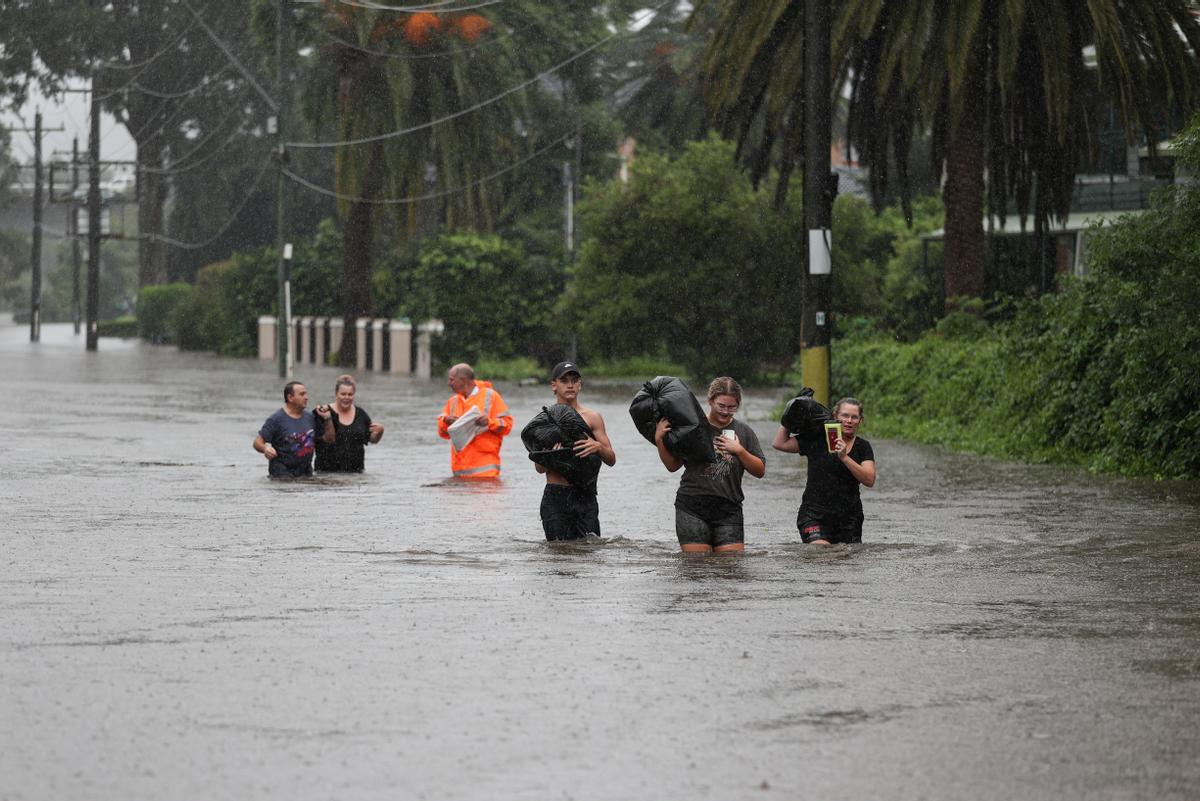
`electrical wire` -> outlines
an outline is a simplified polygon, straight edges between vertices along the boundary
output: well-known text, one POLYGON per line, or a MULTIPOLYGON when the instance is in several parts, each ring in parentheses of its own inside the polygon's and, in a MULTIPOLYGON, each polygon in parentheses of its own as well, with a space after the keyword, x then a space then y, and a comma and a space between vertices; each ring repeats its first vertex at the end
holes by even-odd
POLYGON ((484 0, 474 5, 451 8, 438 8, 449 5, 455 0, 440 0, 422 5, 400 6, 391 6, 366 0, 335 0, 338 4, 350 7, 371 10, 378 10, 399 13, 431 13, 435 14, 456 13, 497 4, 505 0, 484 0))
POLYGON ((172 49, 179 44, 196 23, 193 19, 188 25, 173 41, 152 55, 144 61, 134 64, 123 64, 114 59, 104 62, 100 62, 94 66, 98 69, 129 70, 140 69, 144 68, 172 49))
POLYGON ((263 165, 247 189, 241 203, 237 207, 223 225, 213 236, 201 242, 190 243, 180 241, 164 235, 151 233, 138 236, 141 240, 160 242, 169 246, 185 250, 196 250, 209 246, 222 237, 239 217, 244 208, 252 198, 256 189, 264 174, 274 165, 273 160, 265 160, 263 165))
POLYGON ((339 37, 331 31, 321 30, 319 34, 348 49, 366 54, 394 60, 421 60, 445 57, 465 53, 469 53, 482 48, 496 45, 533 26, 532 23, 513 30, 495 34, 484 39, 478 43, 467 47, 461 47, 439 50, 431 53, 387 52, 361 47, 339 37))
MULTIPOLYGON (((617 31, 569 57, 560 63, 501 93, 467 108, 421 124, 390 132, 352 140, 317 142, 287 142, 284 146, 288 148, 316 149, 363 145, 399 137, 429 128, 475 112, 525 88, 553 74, 589 53, 624 35, 625 31, 617 31)), ((658 14, 665 6, 673 4, 678 0, 666 0, 648 11, 647 15, 637 22, 643 22, 658 14)))
POLYGON ((462 192, 505 175, 538 158, 576 135, 572 132, 559 138, 524 158, 498 171, 466 184, 450 189, 424 195, 401 198, 367 199, 356 196, 339 193, 313 183, 286 168, 282 170, 283 174, 295 182, 311 190, 323 195, 343 200, 372 205, 404 205, 447 196, 462 192))
POLYGON ((193 7, 188 0, 181 0, 184 7, 188 9, 202 28, 227 58, 243 75, 252 86, 264 99, 271 110, 278 113, 278 106, 276 101, 270 94, 266 92, 249 71, 233 54, 225 43, 208 26, 193 7))
POLYGON ((166 100, 177 100, 192 96, 202 89, 212 86, 220 76, 229 70, 231 66, 227 65, 212 75, 205 75, 198 84, 191 89, 173 93, 166 93, 144 87, 135 81, 128 85, 136 91, 152 98, 166 100))
POLYGON ((185 166, 180 166, 203 148, 206 143, 211 140, 234 115, 239 112, 244 114, 246 110, 243 106, 235 106, 221 121, 190 150, 177 159, 173 160, 170 167, 159 168, 155 167, 142 167, 142 172, 163 175, 174 175, 188 172, 209 161, 215 156, 221 153, 225 147, 240 136, 245 135, 245 131, 238 125, 222 143, 200 159, 185 166))

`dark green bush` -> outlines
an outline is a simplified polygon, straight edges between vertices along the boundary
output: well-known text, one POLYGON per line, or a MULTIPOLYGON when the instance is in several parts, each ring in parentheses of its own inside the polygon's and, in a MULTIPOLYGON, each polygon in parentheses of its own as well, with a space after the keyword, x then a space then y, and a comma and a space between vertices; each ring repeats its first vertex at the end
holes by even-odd
POLYGON ((99 337, 130 338, 137 337, 139 333, 137 318, 131 315, 108 320, 98 321, 97 332, 99 337))
POLYGON ((139 336, 156 344, 174 343, 175 332, 171 327, 171 313, 174 308, 188 299, 192 292, 192 286, 184 283, 142 287, 139 293, 136 309, 139 336))

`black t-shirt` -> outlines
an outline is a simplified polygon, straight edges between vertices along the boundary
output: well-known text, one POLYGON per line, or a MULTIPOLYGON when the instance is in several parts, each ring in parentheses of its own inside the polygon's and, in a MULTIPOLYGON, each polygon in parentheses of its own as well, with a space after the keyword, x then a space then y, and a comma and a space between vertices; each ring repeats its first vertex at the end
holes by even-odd
MULTIPOLYGON (((828 452, 823 436, 811 441, 801 443, 801 453, 808 458, 807 480, 801 506, 811 509, 832 512, 861 512, 861 501, 859 491, 859 482, 841 462, 836 455, 828 452)), ((849 457, 858 464, 874 459, 873 450, 869 442, 861 437, 857 437, 849 452, 849 457)))
POLYGON ((315 469, 319 472, 362 472, 364 468, 364 450, 369 441, 370 416, 361 408, 356 407, 354 419, 350 425, 342 425, 335 408, 331 413, 335 434, 335 442, 327 444, 318 439, 316 443, 316 462, 315 469))

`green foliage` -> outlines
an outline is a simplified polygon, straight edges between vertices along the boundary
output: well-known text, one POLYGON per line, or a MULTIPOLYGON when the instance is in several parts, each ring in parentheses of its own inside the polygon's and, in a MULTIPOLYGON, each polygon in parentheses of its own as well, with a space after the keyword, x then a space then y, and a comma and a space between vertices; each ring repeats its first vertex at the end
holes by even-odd
POLYGON ((875 319, 879 327, 903 339, 914 339, 932 326, 938 315, 936 305, 939 293, 942 249, 930 246, 927 266, 921 236, 942 227, 944 207, 940 198, 933 196, 917 198, 911 203, 912 225, 906 223, 903 210, 898 206, 890 206, 876 214, 865 200, 852 195, 841 195, 835 201, 833 211, 833 309, 835 313, 835 334, 848 333, 845 320, 860 317, 875 319))
POLYGON ((129 338, 137 337, 139 332, 137 318, 131 314, 113 319, 99 322, 97 327, 98 337, 129 338))
POLYGON ((652 356, 646 355, 614 360, 601 360, 588 362, 584 367, 589 378, 601 377, 645 380, 647 377, 661 375, 679 376, 686 374, 686 368, 681 364, 670 360, 664 356, 652 356))
POLYGON ((441 319, 446 331, 435 346, 435 359, 440 362, 477 361, 482 354, 505 359, 517 356, 546 357, 547 344, 556 341, 551 330, 551 317, 554 301, 562 290, 563 271, 547 259, 528 259, 521 244, 497 236, 462 233, 426 238, 421 244, 416 262, 409 277, 397 279, 410 288, 398 311, 414 320, 441 319))
POLYGON ((797 340, 800 229, 794 207, 778 213, 772 208, 770 187, 755 189, 733 161, 733 144, 715 138, 690 144, 677 161, 646 153, 635 162, 630 183, 590 184, 580 212, 585 235, 573 281, 561 305, 562 318, 576 330, 587 359, 620 359, 664 349, 671 359, 685 365, 690 375, 704 377, 719 374, 750 377, 763 365, 791 361, 797 340))
POLYGON ((848 337, 833 344, 833 381, 835 393, 856 395, 864 400, 873 432, 1022 460, 1078 463, 1099 471, 1158 478, 1200 478, 1200 328, 1193 321, 1200 304, 1200 231, 1193 222, 1200 216, 1200 190, 1176 186, 1161 195, 1147 214, 1125 216, 1115 226, 1091 231, 1091 275, 1067 282, 1060 292, 1023 304, 1013 320, 988 330, 980 318, 982 303, 975 301, 948 315, 939 327, 940 336, 928 335, 910 344, 867 337, 848 337))
POLYGON ((193 290, 191 285, 182 283, 143 287, 139 293, 137 304, 137 315, 139 334, 142 338, 147 339, 156 344, 174 343, 176 331, 172 327, 172 313, 175 307, 187 300, 193 290))
POLYGON ((542 378, 545 370, 540 367, 536 360, 524 356, 520 356, 504 359, 488 356, 482 356, 472 363, 477 375, 486 380, 496 380, 519 381, 532 378, 542 378))

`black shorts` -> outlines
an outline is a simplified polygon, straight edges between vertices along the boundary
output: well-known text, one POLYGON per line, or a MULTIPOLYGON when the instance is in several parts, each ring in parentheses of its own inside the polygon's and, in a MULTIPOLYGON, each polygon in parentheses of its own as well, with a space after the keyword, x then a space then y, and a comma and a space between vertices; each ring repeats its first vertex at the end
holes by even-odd
POLYGON ((677 538, 680 544, 704 544, 715 548, 744 542, 744 524, 741 504, 722 497, 710 495, 687 495, 677 494, 675 501, 677 538))
POLYGON ((601 530, 598 518, 598 502, 594 488, 580 488, 572 485, 546 484, 540 507, 540 512, 544 533, 548 541, 583 539, 589 535, 600 536, 601 530))
POLYGON ((861 508, 837 513, 824 510, 819 510, 801 506, 797 516, 797 526, 803 542, 809 543, 815 540, 824 540, 830 543, 861 543, 864 518, 861 508))

